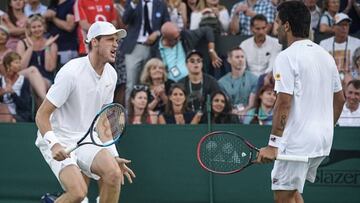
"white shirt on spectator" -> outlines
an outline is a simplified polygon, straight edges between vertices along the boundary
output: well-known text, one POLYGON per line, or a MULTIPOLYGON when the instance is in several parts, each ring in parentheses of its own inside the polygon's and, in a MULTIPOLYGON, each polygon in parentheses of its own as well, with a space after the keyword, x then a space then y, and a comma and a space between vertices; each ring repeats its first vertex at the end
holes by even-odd
MULTIPOLYGON (((227 32, 229 27, 230 22, 230 18, 229 13, 227 9, 222 9, 219 13, 218 18, 220 22, 222 31, 225 32, 227 32)), ((199 28, 199 25, 201 21, 203 16, 202 12, 198 11, 195 11, 191 13, 190 28, 190 30, 194 30, 199 28)))
POLYGON ((325 50, 315 43, 307 39, 294 42, 286 49, 280 53, 276 59, 273 72, 275 81, 275 91, 279 93, 284 93, 292 95, 291 107, 286 125, 283 133, 284 149, 279 149, 279 154, 284 153, 292 155, 305 155, 312 157, 326 156, 330 153, 333 137, 334 124, 333 113, 333 98, 334 92, 340 92, 342 88, 336 65, 332 57, 325 50))
POLYGON ((244 51, 246 58, 247 64, 249 71, 258 76, 262 75, 262 74, 270 72, 273 68, 274 62, 277 55, 281 52, 282 48, 282 46, 278 43, 278 39, 266 35, 266 38, 264 42, 261 46, 262 47, 258 47, 255 42, 254 37, 251 37, 243 41, 240 45, 240 46, 244 51))
POLYGON ((360 48, 360 39, 350 36, 348 36, 348 40, 347 42, 339 43, 334 42, 335 38, 336 37, 331 37, 323 40, 320 42, 320 46, 322 47, 331 54, 334 58, 336 63, 339 70, 343 69, 344 65, 344 62, 346 62, 345 66, 346 64, 350 69, 354 61, 352 61, 353 55, 355 51, 359 46, 360 48))
POLYGON ((339 126, 355 126, 359 127, 360 125, 360 104, 356 111, 351 112, 351 111, 347 106, 347 104, 345 104, 343 108, 342 112, 338 121, 339 126))
POLYGON ((45 14, 46 10, 47 12, 47 6, 44 5, 40 3, 38 7, 34 10, 32 8, 29 4, 26 4, 24 8, 24 13, 28 18, 31 15, 38 14, 42 15, 45 14))

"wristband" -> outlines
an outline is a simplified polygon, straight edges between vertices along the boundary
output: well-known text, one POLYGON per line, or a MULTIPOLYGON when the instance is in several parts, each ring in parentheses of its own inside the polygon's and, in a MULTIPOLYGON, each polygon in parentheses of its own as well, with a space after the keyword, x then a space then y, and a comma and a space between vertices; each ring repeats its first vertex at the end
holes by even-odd
POLYGON ((269 140, 268 145, 274 147, 278 148, 283 145, 283 139, 282 137, 271 134, 269 138, 269 140))
POLYGON ((118 157, 119 155, 115 144, 108 146, 107 148, 114 157, 118 157))
POLYGON ((59 143, 59 141, 55 135, 53 131, 49 131, 45 133, 43 137, 43 138, 49 147, 51 149, 55 144, 59 143))

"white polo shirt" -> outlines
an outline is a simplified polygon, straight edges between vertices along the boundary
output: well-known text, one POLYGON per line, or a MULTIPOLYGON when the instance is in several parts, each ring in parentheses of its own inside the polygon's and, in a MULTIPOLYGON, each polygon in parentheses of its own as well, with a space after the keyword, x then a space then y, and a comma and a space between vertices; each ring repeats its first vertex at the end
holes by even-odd
POLYGON ((61 143, 73 143, 83 136, 89 128, 92 121, 95 116, 105 104, 111 103, 113 100, 113 96, 117 79, 117 75, 115 70, 110 64, 106 64, 104 69, 102 75, 98 75, 95 71, 90 62, 88 56, 74 59, 65 64, 56 75, 55 81, 45 97, 58 108, 51 115, 51 123, 53 130, 59 139, 61 143))
POLYGON ((262 47, 258 47, 255 42, 254 37, 251 37, 243 41, 240 45, 240 46, 244 51, 247 63, 248 69, 251 72, 257 76, 259 76, 262 74, 270 72, 273 68, 274 63, 275 59, 278 54, 282 50, 282 46, 279 44, 277 39, 266 35, 266 38, 264 42, 261 46, 262 47))
POLYGON ((346 103, 343 107, 343 108, 342 112, 338 121, 339 126, 345 126, 360 127, 360 106, 358 107, 356 111, 351 112, 351 111, 347 106, 347 104, 346 103))
POLYGON ((340 79, 334 60, 331 55, 318 45, 307 39, 294 42, 292 45, 280 53, 276 59, 274 69, 275 87, 275 91, 289 94, 293 96, 290 112, 288 118, 283 134, 286 154, 299 155, 306 155, 310 157, 324 156, 329 154, 332 142, 334 125, 333 120, 333 97, 334 93, 342 90, 340 79))

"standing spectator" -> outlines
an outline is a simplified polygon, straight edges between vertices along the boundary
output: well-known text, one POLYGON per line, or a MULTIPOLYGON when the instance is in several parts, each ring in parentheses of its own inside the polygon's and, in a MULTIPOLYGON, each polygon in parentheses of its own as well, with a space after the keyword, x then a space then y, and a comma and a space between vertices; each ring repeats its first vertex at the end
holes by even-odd
POLYGON ((78 56, 77 48, 78 46, 78 42, 77 38, 75 16, 74 18, 73 8, 75 1, 73 0, 51 0, 48 11, 44 15, 45 19, 49 22, 48 27, 48 32, 53 36, 60 35, 56 41, 58 48, 58 54, 60 57, 60 66, 62 66, 67 62, 72 59, 78 56))
POLYGON ((228 31, 230 20, 229 13, 226 7, 220 4, 218 0, 199 0, 199 2, 197 5, 197 10, 193 12, 192 11, 191 18, 190 29, 193 30, 198 28, 202 26, 207 26, 211 27, 216 35, 223 34, 225 35, 228 31))
POLYGON ((24 13, 24 4, 25 6, 24 0, 8 0, 7 7, 7 15, 2 16, 2 23, 8 28, 10 33, 10 37, 7 42, 7 47, 14 51, 16 50, 16 47, 19 40, 24 38, 25 36, 25 30, 27 18, 25 14, 24 13))
POLYGON ((258 14, 251 18, 251 29, 253 36, 241 42, 240 46, 245 52, 245 57, 247 61, 248 70, 254 74, 254 75, 259 76, 272 70, 275 59, 278 53, 282 50, 282 46, 278 43, 277 39, 270 36, 266 34, 267 24, 267 20, 265 16, 261 14, 258 14))
POLYGON ((167 5, 170 18, 170 21, 176 25, 179 29, 180 30, 186 29, 188 19, 187 17, 187 13, 186 4, 180 0, 166 0, 167 5))
POLYGON ((188 71, 186 65, 186 54, 197 47, 201 41, 206 40, 208 46, 209 53, 211 60, 212 66, 217 68, 221 68, 222 60, 218 56, 215 50, 215 38, 211 28, 207 27, 202 27, 198 29, 194 30, 181 30, 177 29, 176 25, 170 22, 166 22, 161 29, 162 36, 156 46, 155 56, 162 59, 162 60, 166 66, 169 73, 168 78, 176 82, 180 81, 180 80, 188 75, 188 71))
POLYGON ((246 60, 244 51, 241 48, 237 47, 232 49, 228 52, 228 61, 231 66, 231 72, 228 73, 219 80, 219 84, 223 90, 227 93, 231 99, 233 107, 233 112, 243 118, 246 112, 254 106, 255 102, 257 82, 258 78, 252 73, 246 69, 246 60))
POLYGON ((126 76, 127 74, 126 89, 126 98, 129 98, 131 92, 134 85, 138 83, 140 74, 145 63, 150 57, 151 47, 161 35, 160 30, 161 26, 166 22, 170 20, 166 3, 161 0, 127 0, 125 8, 124 16, 122 17, 123 21, 127 26, 128 32, 128 36, 126 37, 121 45, 120 50, 125 54, 126 76))
POLYGON ((333 26, 335 22, 336 19, 335 16, 339 11, 340 7, 340 0, 324 0, 323 2, 323 6, 324 12, 320 19, 319 26, 319 31, 322 33, 328 34, 332 34, 334 33, 334 29, 333 26))
POLYGON ((167 92, 169 89, 171 81, 167 79, 167 74, 165 68, 165 66, 161 60, 157 58, 151 58, 145 65, 140 77, 141 84, 149 86, 150 93, 148 101, 149 101, 148 108, 149 110, 157 112, 157 113, 164 112, 166 103, 168 102, 167 92))
POLYGON ((347 84, 345 92, 346 101, 339 119, 337 123, 341 126, 355 126, 360 127, 360 80, 352 80, 347 84))
POLYGON ((117 13, 114 7, 113 0, 76 0, 74 6, 74 12, 75 20, 80 25, 77 27, 77 31, 79 47, 78 51, 81 56, 88 54, 88 48, 85 42, 86 36, 89 28, 91 24, 97 21, 104 21, 109 22, 116 26, 117 18, 117 13))
POLYGON ((185 86, 185 90, 188 94, 187 101, 187 107, 193 111, 193 112, 204 111, 206 102, 207 95, 209 95, 213 92, 220 89, 218 84, 216 80, 211 76, 203 72, 203 56, 200 51, 195 50, 191 50, 187 55, 186 60, 186 64, 188 69, 189 75, 184 78, 179 82, 185 86))
POLYGON ((128 122, 131 124, 157 124, 157 117, 156 113, 153 112, 148 110, 148 106, 149 91, 148 86, 142 85, 135 85, 131 92, 130 97, 128 103, 129 104, 128 111, 128 122))
POLYGON ((27 17, 30 17, 32 15, 37 15, 35 14, 44 15, 47 10, 47 6, 43 5, 40 1, 41 0, 27 0, 27 1, 24 8, 24 12, 27 17))
POLYGON ((12 121, 21 122, 28 122, 33 121, 32 112, 32 100, 29 81, 22 75, 18 74, 21 69, 21 57, 18 53, 14 52, 10 52, 6 54, 3 60, 3 64, 5 68, 5 75, 3 76, 0 75, 0 96, 1 102, 6 104, 10 113, 13 117, 12 121))
POLYGON ((167 103, 165 112, 159 115, 159 124, 198 124, 200 121, 202 116, 202 112, 198 112, 196 113, 192 111, 189 111, 186 104, 187 102, 187 96, 186 91, 183 85, 178 83, 174 83, 170 88, 168 95, 169 99, 168 103, 167 103))
POLYGON ((351 79, 351 75, 350 70, 353 63, 352 58, 355 51, 360 45, 360 39, 354 38, 356 37, 349 36, 349 27, 352 20, 344 13, 338 13, 335 17, 336 20, 334 26, 334 32, 335 36, 325 39, 320 42, 320 46, 321 46, 331 54, 334 58, 337 65, 338 71, 339 69, 341 79, 346 83, 351 79))
POLYGON ((199 1, 200 0, 184 0, 182 1, 186 4, 186 8, 187 12, 186 11, 188 21, 186 27, 187 30, 190 26, 191 21, 191 17, 192 11, 193 13, 196 9, 197 5, 199 1))
POLYGON ((243 122, 245 124, 251 124, 268 125, 272 125, 273 112, 272 112, 275 102, 276 98, 276 94, 273 89, 274 89, 274 86, 269 85, 263 86, 262 86, 258 92, 255 101, 255 107, 246 112, 246 115, 243 122))
POLYGON ((257 14, 263 14, 267 19, 268 24, 267 27, 267 33, 271 32, 274 21, 275 15, 275 8, 269 1, 265 0, 253 0, 245 1, 243 0, 233 6, 231 12, 231 19, 229 31, 232 34, 251 35, 250 22, 251 18, 257 14))
POLYGON ((321 9, 316 5, 317 1, 315 0, 304 0, 304 2, 305 6, 309 9, 311 16, 311 27, 313 31, 317 30, 319 26, 319 24, 320 18, 322 14, 321 9))
MULTIPOLYGON (((211 115, 210 113, 211 119, 211 123, 216 124, 227 124, 232 123, 236 124, 240 122, 237 115, 232 114, 232 106, 230 101, 227 95, 221 90, 217 90, 211 94, 211 115)), ((201 123, 207 123, 208 121, 208 112, 204 112, 205 114, 203 115, 201 123)))

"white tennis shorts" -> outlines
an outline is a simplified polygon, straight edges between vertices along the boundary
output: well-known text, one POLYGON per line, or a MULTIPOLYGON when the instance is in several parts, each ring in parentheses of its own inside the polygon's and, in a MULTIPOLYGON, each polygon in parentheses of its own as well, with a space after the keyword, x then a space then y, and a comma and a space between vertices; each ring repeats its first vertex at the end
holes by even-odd
MULTIPOLYGON (((38 131, 37 136, 36 145, 39 149, 45 160, 60 183, 59 175, 62 169, 70 165, 74 165, 78 166, 82 173, 83 173, 87 176, 96 180, 100 178, 99 176, 91 172, 91 166, 96 154, 103 148, 98 146, 91 144, 84 145, 71 152, 70 157, 62 161, 57 161, 52 158, 52 153, 48 146, 39 132, 38 131)), ((84 142, 91 142, 90 136, 85 138, 84 142)))
POLYGON ((308 163, 301 162, 287 161, 281 161, 277 160, 275 161, 273 169, 271 173, 272 190, 296 190, 300 193, 302 193, 304 188, 305 180, 312 182, 314 182, 316 177, 317 169, 318 167, 325 158, 325 156, 320 157, 310 158, 308 163))

